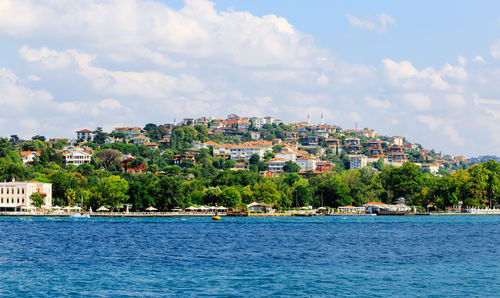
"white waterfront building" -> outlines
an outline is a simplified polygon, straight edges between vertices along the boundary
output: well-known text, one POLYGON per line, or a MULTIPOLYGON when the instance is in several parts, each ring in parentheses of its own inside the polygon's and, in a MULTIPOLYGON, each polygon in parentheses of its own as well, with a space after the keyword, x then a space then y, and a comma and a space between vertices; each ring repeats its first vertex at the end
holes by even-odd
POLYGON ((44 207, 52 207, 52 183, 43 183, 35 181, 30 181, 28 182, 0 182, 0 209, 9 211, 16 210, 20 210, 24 207, 29 207, 33 206, 30 197, 33 193, 38 192, 44 200, 44 207))

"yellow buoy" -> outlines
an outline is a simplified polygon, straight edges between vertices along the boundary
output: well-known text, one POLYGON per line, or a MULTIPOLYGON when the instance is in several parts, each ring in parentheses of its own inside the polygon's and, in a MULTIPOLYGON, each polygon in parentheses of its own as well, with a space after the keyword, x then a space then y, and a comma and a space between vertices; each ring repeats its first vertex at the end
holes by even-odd
POLYGON ((220 216, 213 216, 212 219, 215 220, 220 220, 221 219, 220 216))

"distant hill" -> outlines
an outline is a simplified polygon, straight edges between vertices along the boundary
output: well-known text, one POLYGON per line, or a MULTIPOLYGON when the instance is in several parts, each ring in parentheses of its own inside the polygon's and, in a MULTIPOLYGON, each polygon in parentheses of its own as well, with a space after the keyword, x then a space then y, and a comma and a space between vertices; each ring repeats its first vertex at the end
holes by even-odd
POLYGON ((495 156, 491 156, 490 155, 486 156, 481 156, 477 157, 469 158, 469 162, 473 164, 477 164, 485 162, 488 162, 489 160, 493 160, 497 162, 500 162, 500 157, 495 156))

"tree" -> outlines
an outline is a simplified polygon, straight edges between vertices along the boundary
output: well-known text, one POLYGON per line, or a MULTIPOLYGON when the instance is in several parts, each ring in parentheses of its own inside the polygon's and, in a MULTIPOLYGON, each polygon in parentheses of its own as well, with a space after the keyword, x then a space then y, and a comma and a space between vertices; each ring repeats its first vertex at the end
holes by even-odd
POLYGON ((269 180, 261 184, 258 184, 254 185, 253 192, 253 196, 254 200, 258 202, 262 202, 270 204, 274 204, 277 203, 280 198, 280 194, 277 189, 277 187, 275 183, 269 180))
POLYGON ((238 190, 233 186, 229 186, 229 187, 224 188, 220 196, 221 200, 220 199, 220 204, 226 207, 230 207, 233 208, 239 206, 241 203, 241 196, 238 190))
POLYGON ((34 135, 36 136, 32 137, 32 140, 39 140, 43 142, 47 141, 46 140, 45 136, 38 135, 34 135))
POLYGON ((186 203, 186 195, 183 188, 183 181, 175 177, 163 176, 158 182, 156 187, 157 191, 156 195, 158 202, 156 207, 161 210, 168 210, 177 206, 181 207, 185 207, 186 203))
POLYGON ((37 192, 35 192, 30 195, 30 199, 33 206, 40 208, 44 202, 44 200, 42 196, 37 192))
POLYGON ((18 135, 11 135, 9 141, 12 143, 16 143, 20 141, 20 137, 19 139, 18 135))
POLYGON ((301 179, 295 182, 292 189, 291 193, 292 205, 296 205, 298 207, 311 205, 313 202, 313 194, 308 182, 306 179, 301 178, 301 179))
POLYGON ((204 192, 203 200, 204 204, 210 205, 214 205, 220 201, 220 198, 222 193, 221 189, 217 186, 218 187, 208 187, 204 192))
POLYGON ((353 200, 350 194, 350 190, 346 184, 345 184, 340 176, 336 175, 337 176, 332 176, 327 180, 321 183, 318 188, 317 194, 323 201, 325 206, 336 207, 343 206, 352 204, 353 200))
POLYGON ((258 154, 254 154, 250 157, 249 162, 249 164, 252 165, 258 165, 259 161, 260 161, 260 156, 258 154))
POLYGON ((101 199, 101 203, 110 206, 112 210, 118 206, 118 205, 127 201, 128 197, 127 193, 129 189, 129 185, 126 180, 118 176, 112 176, 101 179, 97 186, 97 190, 101 199))
POLYGON ((102 127, 97 127, 95 131, 93 132, 94 134, 94 142, 98 144, 104 144, 106 138, 106 134, 103 131, 102 127))
POLYGON ((289 173, 296 173, 300 171, 300 166, 292 161, 286 161, 284 166, 283 168, 284 172, 289 173))
POLYGON ((96 155, 102 163, 102 166, 107 170, 109 170, 110 166, 114 164, 118 165, 120 161, 120 157, 123 155, 121 153, 115 150, 109 149, 107 149, 100 152, 96 155))
POLYGON ((419 171, 419 167, 412 163, 408 162, 399 167, 386 167, 382 172, 382 176, 384 187, 393 194, 393 199, 395 198, 404 197, 411 205, 413 202, 413 197, 421 191, 423 187, 423 174, 419 171))

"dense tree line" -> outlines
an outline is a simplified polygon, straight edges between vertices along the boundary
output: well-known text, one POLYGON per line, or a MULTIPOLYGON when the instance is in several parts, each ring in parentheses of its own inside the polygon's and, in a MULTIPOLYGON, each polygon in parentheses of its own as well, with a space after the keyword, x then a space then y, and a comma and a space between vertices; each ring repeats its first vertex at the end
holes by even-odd
MULTIPOLYGON (((353 204, 358 206, 371 201, 389 203, 402 196, 408 204, 426 207, 431 205, 440 210, 457 205, 461 202, 464 206, 487 207, 499 204, 500 190, 500 164, 493 160, 438 177, 421 171, 415 164, 407 163, 400 167, 386 167, 381 163, 360 169, 346 170, 336 166, 334 171, 317 175, 299 175, 296 163, 287 163, 285 173, 268 179, 258 173, 266 168, 265 161, 275 156, 270 152, 263 160, 254 155, 249 162, 250 171, 233 171, 235 161, 212 158, 211 149, 201 149, 196 156, 196 163, 187 163, 177 166, 172 163, 173 156, 182 148, 189 148, 193 141, 207 141, 207 132, 204 125, 173 130, 172 136, 173 144, 172 148, 157 150, 125 143, 103 144, 95 150, 91 163, 78 166, 64 166, 61 148, 67 144, 66 140, 47 142, 40 137, 21 143, 18 138, 0 138, 0 180, 5 181, 19 181, 34 180, 53 183, 53 202, 58 205, 74 205, 83 200, 85 206, 95 209, 103 205, 116 208, 129 203, 133 210, 143 210, 150 206, 163 210, 194 205, 222 205, 235 208, 256 201, 265 202, 280 208, 292 208, 310 205, 316 207, 323 206, 336 207, 353 204), (135 163, 148 165, 143 174, 129 174, 120 165, 120 159, 123 154, 135 155, 135 163), (23 166, 19 150, 41 151, 41 157, 30 166, 23 166)), ((164 132, 157 127, 150 125, 147 131, 152 136, 161 137, 164 132)), ((272 132, 273 136, 279 135, 281 128, 276 126, 272 132)), ((338 162, 345 162, 343 155, 336 157, 338 162)))

